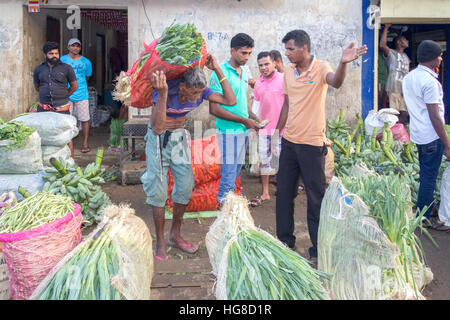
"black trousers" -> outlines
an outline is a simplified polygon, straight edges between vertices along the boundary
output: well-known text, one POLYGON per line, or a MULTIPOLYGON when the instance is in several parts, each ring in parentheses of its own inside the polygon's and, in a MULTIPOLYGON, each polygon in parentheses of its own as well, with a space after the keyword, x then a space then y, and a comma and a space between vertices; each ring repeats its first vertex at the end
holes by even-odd
POLYGON ((282 142, 277 179, 276 218, 276 226, 277 236, 280 241, 292 248, 295 244, 296 238, 294 235, 294 200, 297 194, 298 183, 299 175, 302 175, 307 197, 307 224, 310 237, 313 246, 309 250, 310 257, 317 257, 317 242, 320 214, 321 203, 326 189, 325 168, 325 157, 327 153, 327 146, 320 147, 309 145, 291 143, 283 138, 282 142))

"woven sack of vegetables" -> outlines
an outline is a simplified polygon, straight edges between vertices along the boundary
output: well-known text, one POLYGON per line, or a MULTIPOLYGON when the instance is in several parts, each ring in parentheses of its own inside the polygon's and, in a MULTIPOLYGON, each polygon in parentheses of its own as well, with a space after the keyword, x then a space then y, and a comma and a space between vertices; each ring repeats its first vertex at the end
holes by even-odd
POLYGON ((72 115, 62 114, 55 112, 40 112, 36 113, 32 113, 20 116, 14 119, 14 121, 21 121, 27 126, 34 127, 38 133, 41 139, 41 146, 59 146, 61 147, 69 143, 72 139, 78 135, 79 131, 76 118, 72 115))
POLYGON ((425 299, 419 290, 433 278, 431 271, 425 266, 419 240, 414 234, 414 230, 419 226, 422 216, 415 217, 409 207, 410 190, 399 176, 379 176, 363 166, 351 169, 354 176, 342 178, 333 177, 322 201, 318 239, 318 269, 332 275, 327 284, 331 299, 346 300, 362 300, 425 299))
POLYGON ((22 174, 35 173, 43 169, 41 150, 41 139, 39 135, 33 127, 25 126, 22 122, 12 121, 13 122, 0 123, 0 174, 22 174))
POLYGON ((441 196, 441 200, 440 202, 438 214, 439 216, 439 220, 445 223, 446 226, 450 226, 450 167, 447 167, 442 176, 440 192, 441 196))
POLYGON ((62 159, 69 164, 73 164, 75 163, 73 158, 71 157, 71 153, 70 149, 68 145, 64 145, 63 147, 57 146, 42 146, 42 159, 45 169, 52 168, 54 167, 50 164, 50 159, 54 158, 57 159, 62 159))
POLYGON ((197 31, 195 25, 191 24, 173 24, 164 30, 163 34, 148 45, 144 44, 144 50, 140 55, 139 59, 135 62, 130 70, 120 75, 117 80, 117 85, 113 94, 114 98, 121 101, 126 104, 136 108, 146 108, 152 105, 152 93, 153 89, 150 82, 152 74, 158 70, 164 72, 168 81, 181 77, 184 72, 190 68, 198 66, 202 69, 206 62, 206 58, 207 52, 206 45, 202 37, 197 31))
POLYGON ((223 207, 217 219, 211 226, 206 236, 205 242, 214 274, 217 278, 215 286, 215 295, 218 300, 321 300, 327 298, 327 293, 322 284, 327 275, 312 268, 308 261, 263 230, 256 227, 248 209, 248 203, 246 199, 233 193, 228 193, 223 207))
MULTIPOLYGON (((16 191, 19 187, 23 187, 25 189, 29 192, 33 194, 41 191, 45 183, 44 177, 48 174, 43 170, 37 173, 29 174, 0 174, 0 194, 6 193, 10 191, 16 191)), ((16 195, 18 200, 22 200, 23 197, 20 193, 16 195)))
MULTIPOLYGON (((193 191, 191 198, 185 209, 186 212, 192 212, 213 211, 217 210, 218 205, 217 196, 219 188, 220 183, 220 179, 212 181, 210 181, 204 184, 197 185, 193 191)), ((166 203, 166 207, 167 205, 172 213, 173 205, 173 201, 171 195, 173 188, 173 182, 172 185, 169 185, 169 197, 166 203)), ((236 186, 234 192, 238 195, 242 195, 241 182, 240 176, 236 180, 236 186)))
POLYGON ((149 300, 151 283, 153 272, 152 239, 148 228, 143 220, 136 216, 134 210, 126 205, 110 205, 103 210, 101 221, 97 227, 75 248, 60 261, 42 281, 29 299, 48 300, 149 300))
MULTIPOLYGON (((195 188, 209 183, 220 179, 220 175, 221 165, 213 165, 203 164, 201 165, 192 165, 192 169, 194 176, 194 184, 195 188)), ((168 174, 169 188, 169 192, 171 192, 174 182, 172 173, 169 167, 168 174)))
POLYGON ((13 207, 5 211, 0 217, 0 240, 4 257, 8 266, 11 293, 14 300, 25 300, 29 298, 33 291, 59 261, 81 242, 81 229, 82 215, 79 205, 72 203, 72 199, 47 193, 37 193, 28 197, 13 207))

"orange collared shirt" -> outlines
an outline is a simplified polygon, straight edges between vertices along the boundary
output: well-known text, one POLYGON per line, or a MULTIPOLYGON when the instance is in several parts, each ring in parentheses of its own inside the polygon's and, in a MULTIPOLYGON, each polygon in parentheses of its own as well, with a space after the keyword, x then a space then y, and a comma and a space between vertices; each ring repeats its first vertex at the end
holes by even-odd
POLYGON ((326 129, 325 108, 326 97, 328 86, 326 79, 327 74, 333 71, 329 63, 325 61, 320 61, 313 57, 310 67, 299 76, 297 72, 294 64, 290 64, 286 69, 284 73, 284 82, 283 93, 289 96, 289 111, 285 131, 283 137, 290 142, 298 144, 304 144, 316 146, 323 146, 326 137, 325 133, 326 129))

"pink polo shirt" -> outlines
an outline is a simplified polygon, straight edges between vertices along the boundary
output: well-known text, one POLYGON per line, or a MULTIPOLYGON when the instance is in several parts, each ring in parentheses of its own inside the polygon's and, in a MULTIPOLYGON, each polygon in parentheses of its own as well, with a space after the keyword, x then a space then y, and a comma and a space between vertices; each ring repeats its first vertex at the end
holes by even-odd
POLYGON ((272 135, 276 128, 284 101, 283 85, 284 83, 283 78, 283 74, 275 71, 272 77, 266 80, 261 74, 254 87, 254 100, 260 102, 259 111, 259 117, 260 121, 267 120, 271 121, 262 129, 258 131, 260 135, 272 135))

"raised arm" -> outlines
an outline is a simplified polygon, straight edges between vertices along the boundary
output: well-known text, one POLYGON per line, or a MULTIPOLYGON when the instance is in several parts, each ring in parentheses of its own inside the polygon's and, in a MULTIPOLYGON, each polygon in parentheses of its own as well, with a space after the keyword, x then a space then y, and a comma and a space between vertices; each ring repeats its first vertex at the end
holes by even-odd
POLYGON ((330 85, 335 88, 340 88, 345 78, 346 74, 346 65, 351 62, 363 55, 367 52, 367 47, 368 46, 364 45, 358 48, 354 48, 354 42, 352 42, 343 52, 338 68, 335 72, 329 72, 326 77, 326 82, 330 85))
POLYGON ((379 45, 381 50, 385 56, 388 56, 390 49, 387 45, 387 35, 388 31, 392 24, 385 24, 382 35, 381 36, 379 45))
POLYGON ((225 105, 231 106, 236 105, 237 101, 233 91, 227 79, 224 75, 214 56, 208 54, 206 62, 206 66, 210 69, 216 73, 223 90, 223 94, 215 92, 211 94, 208 98, 208 100, 214 102, 225 105))
POLYGON ((168 88, 165 75, 163 71, 157 71, 152 74, 151 81, 153 89, 157 91, 158 95, 156 104, 153 107, 150 120, 151 122, 152 131, 159 136, 164 131, 166 120, 166 108, 167 102, 168 88))

